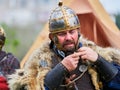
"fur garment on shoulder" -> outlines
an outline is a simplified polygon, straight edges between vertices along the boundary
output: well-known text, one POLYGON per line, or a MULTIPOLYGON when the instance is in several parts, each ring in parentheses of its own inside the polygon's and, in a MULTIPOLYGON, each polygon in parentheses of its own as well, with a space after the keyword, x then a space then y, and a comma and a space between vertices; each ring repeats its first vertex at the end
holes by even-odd
MULTIPOLYGON (((51 56, 55 55, 54 54, 54 53, 50 51, 49 46, 49 42, 47 42, 44 44, 38 49, 34 52, 26 63, 23 69, 18 69, 15 74, 13 74, 9 76, 10 80, 8 81, 10 89, 11 90, 21 90, 19 89, 23 87, 27 90, 44 90, 44 80, 45 76, 47 73, 51 68, 51 59, 52 61, 51 56), (40 62, 46 63, 42 65, 44 66, 41 66, 40 62)), ((120 50, 113 48, 107 47, 109 48, 103 48, 98 46, 94 43, 93 42, 88 40, 84 38, 80 38, 80 42, 85 46, 89 47, 96 51, 97 53, 110 62, 114 61, 115 62, 119 64, 120 64, 120 50)), ((100 90, 100 85, 97 79, 98 79, 96 70, 95 70, 91 68, 88 70, 91 76, 92 82, 93 80, 93 85, 94 85, 96 90, 100 90)))

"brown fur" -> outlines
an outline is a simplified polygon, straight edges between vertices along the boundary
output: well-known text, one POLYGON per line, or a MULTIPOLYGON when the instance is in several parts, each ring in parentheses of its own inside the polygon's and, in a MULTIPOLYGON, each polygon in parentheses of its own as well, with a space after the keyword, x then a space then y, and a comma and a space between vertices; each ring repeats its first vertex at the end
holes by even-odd
MULTIPOLYGON (((51 65, 51 56, 55 54, 51 52, 49 48, 49 43, 46 43, 43 45, 38 49, 34 52, 25 65, 23 69, 18 69, 15 74, 9 76, 9 78, 11 78, 8 83, 9 83, 9 86, 11 90, 19 90, 24 84, 27 89, 28 90, 44 90, 44 78, 47 73, 51 68, 50 69, 51 65), (43 67, 39 65, 40 60, 46 60, 48 64, 48 67, 43 67)), ((114 60, 114 62, 118 63, 119 65, 120 63, 120 51, 116 49, 112 48, 103 48, 96 45, 92 42, 83 38, 80 38, 80 40, 83 44, 83 46, 87 46, 92 48, 93 49, 99 54, 103 57, 110 62, 114 60)), ((100 87, 97 76, 98 76, 96 71, 94 69, 90 68, 89 71, 90 75, 96 90, 100 90, 100 87)))

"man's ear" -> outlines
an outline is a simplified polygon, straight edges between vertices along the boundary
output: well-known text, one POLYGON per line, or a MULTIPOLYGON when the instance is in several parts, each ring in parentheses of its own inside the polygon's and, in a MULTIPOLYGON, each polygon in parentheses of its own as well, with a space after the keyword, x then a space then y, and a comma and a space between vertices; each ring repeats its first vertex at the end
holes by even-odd
POLYGON ((52 40, 53 38, 53 34, 51 33, 49 33, 49 39, 52 40))
POLYGON ((49 39, 55 43, 58 43, 58 39, 56 35, 51 33, 49 33, 49 39))

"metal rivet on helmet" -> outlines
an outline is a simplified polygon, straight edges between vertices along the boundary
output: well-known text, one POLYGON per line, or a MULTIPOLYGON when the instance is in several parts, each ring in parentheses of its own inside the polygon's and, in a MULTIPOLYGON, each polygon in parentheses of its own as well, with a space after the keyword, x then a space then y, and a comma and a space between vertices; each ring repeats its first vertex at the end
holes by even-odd
POLYGON ((55 33, 63 31, 75 29, 80 27, 80 23, 78 18, 74 11, 68 7, 64 6, 62 6, 62 2, 59 2, 57 9, 56 7, 54 11, 53 9, 53 13, 52 11, 49 21, 49 30, 51 33, 55 33))

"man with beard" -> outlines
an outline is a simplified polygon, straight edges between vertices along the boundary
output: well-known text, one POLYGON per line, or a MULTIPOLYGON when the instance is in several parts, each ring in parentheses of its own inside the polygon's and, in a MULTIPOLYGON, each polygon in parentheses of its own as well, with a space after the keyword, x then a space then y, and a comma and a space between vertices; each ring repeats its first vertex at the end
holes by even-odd
POLYGON ((94 43, 84 38, 80 34, 80 24, 77 16, 73 10, 65 6, 62 6, 62 2, 60 2, 58 7, 52 12, 49 21, 49 37, 51 41, 49 42, 44 43, 41 47, 34 52, 26 63, 23 69, 19 69, 16 74, 11 75, 10 78, 11 78, 9 82, 11 90, 25 90, 23 89, 30 90, 119 90, 120 88, 120 66, 119 68, 120 60, 120 51, 116 49, 110 48, 103 48, 98 46, 94 43))

